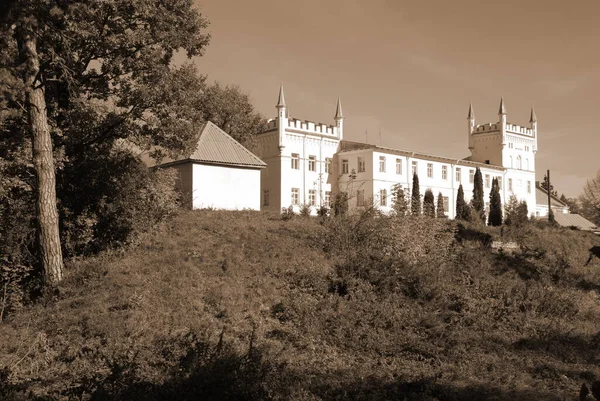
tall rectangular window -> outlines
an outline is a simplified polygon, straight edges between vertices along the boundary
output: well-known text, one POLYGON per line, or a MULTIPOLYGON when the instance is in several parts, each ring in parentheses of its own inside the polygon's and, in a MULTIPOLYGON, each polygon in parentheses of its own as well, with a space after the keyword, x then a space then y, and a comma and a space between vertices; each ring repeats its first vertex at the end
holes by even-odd
POLYGON ((324 206, 329 208, 330 207, 331 197, 331 191, 325 191, 324 202, 324 206))
POLYGON ((358 172, 365 172, 365 161, 364 157, 358 157, 358 172))
POLYGON ((364 190, 358 190, 357 193, 357 206, 364 206, 365 204, 364 194, 364 190))
POLYGON ((517 179, 517 180, 516 184, 517 188, 522 188, 522 179, 517 179))
POLYGON ((501 191, 502 187, 502 177, 497 177, 498 185, 498 187, 501 191))
POLYGON ((308 170, 311 171, 316 171, 316 156, 314 156, 310 155, 308 161, 308 170))
POLYGON ((527 192, 530 193, 531 193, 531 181, 527 181, 527 192))
POLYGON ((294 169, 299 169, 299 154, 295 153, 292 153, 291 158, 291 168, 294 169))
POLYGON ((385 156, 380 156, 379 159, 379 172, 384 172, 386 171, 385 166, 386 163, 385 156))
POLYGON ((429 178, 433 178, 433 165, 432 163, 428 163, 427 166, 427 177, 429 178))
POLYGON ((456 168, 456 181, 460 183, 461 181, 461 168, 456 168))
POLYGON ((402 174, 402 159, 397 158, 396 161, 396 174, 402 174))
POLYGON ((342 174, 348 174, 349 170, 348 161, 347 159, 343 159, 342 162, 342 174))
POLYGON ((264 190, 263 193, 263 206, 268 206, 270 201, 270 195, 269 190, 264 190))
POLYGON ((512 178, 508 178, 508 189, 509 191, 513 191, 513 182, 512 178))
POLYGON ((473 184, 474 183, 474 179, 475 171, 474 169, 470 169, 469 172, 469 183, 473 184))
POLYGON ((316 190, 312 189, 309 189, 308 193, 309 197, 308 202, 309 206, 315 206, 316 204, 316 190))
POLYGON ((385 189, 381 189, 380 192, 380 206, 387 206, 387 190, 385 189))
POLYGON ((291 204, 294 205, 298 205, 299 203, 299 189, 297 188, 292 188, 291 191, 291 204))
POLYGON ((331 173, 332 159, 330 158, 325 158, 325 173, 331 173))
POLYGON ((487 174, 485 176, 485 186, 486 188, 490 188, 490 176, 491 175, 487 174))
POLYGON ((447 180, 448 176, 447 178, 448 173, 448 169, 446 165, 443 165, 442 168, 442 178, 443 180, 447 180))
POLYGON ((413 175, 418 174, 418 166, 417 161, 412 161, 412 173, 413 175))
POLYGON ((449 212, 449 197, 443 197, 443 204, 444 212, 449 212))

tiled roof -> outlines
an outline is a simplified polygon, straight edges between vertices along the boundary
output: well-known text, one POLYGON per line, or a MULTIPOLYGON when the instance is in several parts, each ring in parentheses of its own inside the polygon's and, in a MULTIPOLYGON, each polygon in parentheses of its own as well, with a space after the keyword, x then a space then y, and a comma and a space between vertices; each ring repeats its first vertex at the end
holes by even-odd
POLYGON ((165 164, 172 164, 188 160, 193 161, 219 164, 265 168, 267 164, 251 152, 212 122, 208 121, 202 127, 197 137, 197 145, 191 152, 165 164))
POLYGON ((582 230, 593 231, 599 230, 597 226, 578 214, 573 214, 555 213, 554 217, 556 221, 560 226, 567 227, 575 226, 582 230))

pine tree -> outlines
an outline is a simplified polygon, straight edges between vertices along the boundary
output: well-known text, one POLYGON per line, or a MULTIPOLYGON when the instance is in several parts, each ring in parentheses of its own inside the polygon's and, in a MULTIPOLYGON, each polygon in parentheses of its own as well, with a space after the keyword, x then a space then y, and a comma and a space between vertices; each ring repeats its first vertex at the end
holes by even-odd
POLYGON ((456 214, 455 219, 459 220, 470 221, 471 214, 469 205, 465 202, 464 195, 464 191, 461 183, 458 189, 456 204, 456 214))
POLYGON ((471 202, 474 210, 479 217, 480 217, 481 221, 485 221, 484 199, 483 184, 483 180, 481 171, 478 166, 475 173, 474 178, 473 198, 471 202))
POLYGON ((439 192, 437 200, 436 215, 437 218, 446 218, 445 212, 444 205, 443 197, 441 192, 439 192))
POLYGON ((433 193, 430 189, 427 189, 424 195, 423 208, 423 213, 426 217, 435 218, 435 205, 434 203, 435 199, 433 193))
POLYGON ((501 198, 500 196, 498 179, 494 178, 492 181, 492 188, 490 192, 490 209, 488 219, 488 225, 495 226, 500 226, 502 223, 502 211, 501 198))
POLYGON ((400 184, 395 184, 392 188, 392 193, 394 200, 392 207, 395 212, 397 216, 402 216, 406 215, 407 210, 408 206, 406 199, 404 190, 400 184))
POLYGON ((540 187, 548 192, 549 189, 551 195, 556 197, 558 196, 558 192, 555 190, 553 185, 551 184, 549 185, 548 181, 547 172, 544 176, 543 181, 540 183, 540 187))
POLYGON ((411 214, 414 216, 419 216, 421 213, 421 202, 420 197, 419 180, 418 175, 414 172, 413 177, 412 193, 411 202, 411 214))
POLYGON ((505 209, 505 224, 507 225, 520 226, 525 223, 529 221, 528 212, 528 204, 524 201, 519 202, 515 195, 511 195, 505 209))

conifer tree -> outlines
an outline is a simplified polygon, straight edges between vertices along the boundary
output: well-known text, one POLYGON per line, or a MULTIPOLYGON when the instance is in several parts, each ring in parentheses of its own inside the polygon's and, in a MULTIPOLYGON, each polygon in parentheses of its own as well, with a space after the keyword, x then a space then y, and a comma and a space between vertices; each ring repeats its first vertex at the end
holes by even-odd
POLYGON ((411 202, 411 214, 414 216, 419 216, 421 213, 421 206, 420 195, 419 180, 418 175, 414 172, 413 177, 412 193, 411 202))
POLYGON ((435 218, 435 206, 434 202, 435 200, 434 195, 431 189, 427 189, 424 195, 423 208, 423 213, 426 217, 435 218))
POLYGON ((482 174, 478 166, 475 173, 474 178, 473 198, 471 202, 474 210, 479 217, 480 217, 481 221, 485 222, 484 198, 483 185, 483 181, 482 174))
POLYGON ((437 218, 446 218, 445 212, 444 205, 443 197, 441 192, 439 192, 437 200, 436 215, 437 218))
POLYGON ((500 196, 498 179, 495 177, 492 181, 492 187, 490 193, 490 209, 488 219, 488 225, 495 226, 500 226, 502 223, 502 211, 501 198, 500 196))
POLYGON ((407 210, 408 206, 406 199, 404 190, 400 184, 395 184, 392 188, 392 193, 394 200, 392 207, 395 212, 397 216, 402 216, 406 215, 407 210))
POLYGON ((464 195, 464 191, 461 183, 458 189, 456 204, 456 219, 459 220, 470 221, 471 214, 470 213, 470 209, 469 205, 465 202, 464 195))

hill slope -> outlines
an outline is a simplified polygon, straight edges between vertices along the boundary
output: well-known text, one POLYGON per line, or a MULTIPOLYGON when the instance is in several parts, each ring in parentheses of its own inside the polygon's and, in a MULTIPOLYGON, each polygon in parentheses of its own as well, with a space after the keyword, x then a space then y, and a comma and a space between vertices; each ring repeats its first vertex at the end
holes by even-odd
POLYGON ((588 248, 599 240, 578 231, 529 228, 509 233, 525 250, 517 256, 494 254, 475 240, 456 242, 452 222, 357 218, 325 221, 297 218, 287 222, 251 212, 188 211, 142 239, 141 244, 126 251, 71 262, 67 278, 55 296, 21 311, 0 326, 0 388, 0 397, 18 399, 245 399, 343 400, 352 399, 462 400, 557 400, 574 398, 583 382, 589 383, 599 377, 600 313, 598 260, 584 268, 588 248))

